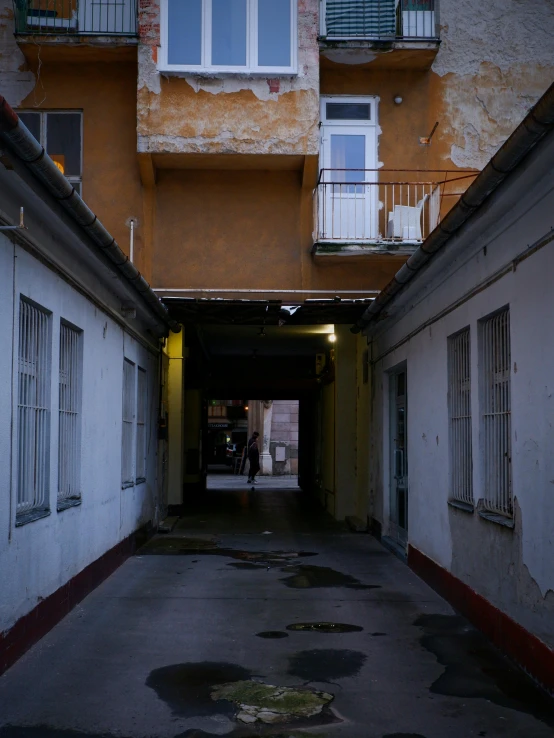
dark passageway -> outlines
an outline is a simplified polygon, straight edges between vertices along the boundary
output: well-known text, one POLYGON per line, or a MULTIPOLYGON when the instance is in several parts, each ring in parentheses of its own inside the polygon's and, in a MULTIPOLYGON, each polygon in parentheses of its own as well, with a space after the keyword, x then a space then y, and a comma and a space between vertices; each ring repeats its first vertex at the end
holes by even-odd
POLYGON ((297 488, 295 479, 263 479, 259 488, 252 492, 241 477, 210 478, 207 492, 190 503, 190 508, 169 533, 155 536, 72 612, 0 679, 0 738, 195 738, 226 735, 236 738, 261 736, 339 738, 467 738, 471 736, 543 738, 554 735, 554 718, 550 703, 464 620, 371 536, 351 533, 297 488))

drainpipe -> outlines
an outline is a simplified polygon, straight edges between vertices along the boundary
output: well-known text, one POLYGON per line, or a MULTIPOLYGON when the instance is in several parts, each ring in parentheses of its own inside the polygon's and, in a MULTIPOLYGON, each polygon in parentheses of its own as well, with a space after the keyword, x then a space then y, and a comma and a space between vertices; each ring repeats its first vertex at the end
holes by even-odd
POLYGON ((501 184, 531 150, 554 127, 554 83, 549 88, 486 166, 480 174, 442 221, 400 269, 351 329, 352 333, 358 333, 368 325, 375 322, 384 308, 414 277, 429 261, 463 226, 486 200, 501 184))
POLYGON ((138 296, 163 323, 174 332, 179 332, 180 328, 179 324, 169 316, 168 310, 152 290, 144 278, 120 248, 115 240, 77 193, 73 187, 21 121, 6 100, 0 94, 0 137, 17 157, 22 160, 35 176, 39 179, 49 192, 66 210, 75 221, 117 268, 123 278, 132 285, 138 296))

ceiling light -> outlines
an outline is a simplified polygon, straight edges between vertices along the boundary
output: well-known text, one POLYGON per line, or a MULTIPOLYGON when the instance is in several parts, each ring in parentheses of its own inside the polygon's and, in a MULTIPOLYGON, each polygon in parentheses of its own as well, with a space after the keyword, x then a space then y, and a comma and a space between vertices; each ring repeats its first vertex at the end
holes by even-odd
POLYGON ((336 342, 336 334, 334 333, 330 333, 332 334, 328 334, 328 340, 332 343, 336 342))

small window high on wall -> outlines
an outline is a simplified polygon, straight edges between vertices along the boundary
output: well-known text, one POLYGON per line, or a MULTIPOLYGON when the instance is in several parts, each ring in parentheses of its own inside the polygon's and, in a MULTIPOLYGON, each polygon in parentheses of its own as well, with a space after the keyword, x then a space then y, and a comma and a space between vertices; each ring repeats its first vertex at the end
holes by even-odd
POLYGON ((197 72, 210 71, 245 73, 294 73, 296 69, 297 23, 297 0, 161 0, 161 40, 160 69, 164 71, 185 72, 197 72))
POLYGON ((58 168, 74 187, 78 194, 82 195, 82 113, 77 111, 16 111, 20 119, 39 143, 43 146, 58 168))

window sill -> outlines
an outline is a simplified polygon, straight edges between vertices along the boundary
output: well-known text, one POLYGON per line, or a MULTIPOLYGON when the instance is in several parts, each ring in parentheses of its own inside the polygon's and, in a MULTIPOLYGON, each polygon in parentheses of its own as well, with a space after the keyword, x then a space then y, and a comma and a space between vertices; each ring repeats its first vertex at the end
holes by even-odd
POLYGON ((133 481, 129 481, 127 482, 123 482, 121 486, 122 489, 126 489, 135 486, 135 482, 133 481))
POLYGON ((281 70, 277 69, 269 70, 263 70, 225 69, 221 70, 217 69, 204 69, 163 65, 159 65, 157 70, 160 74, 178 76, 191 76, 212 79, 235 78, 243 79, 258 78, 293 78, 298 76, 298 71, 294 69, 281 70))
POLYGON ((57 512, 61 512, 67 509, 74 507, 80 506, 82 503, 81 497, 72 497, 74 498, 69 498, 58 502, 57 508, 57 512))
POLYGON ((448 505, 456 509, 462 510, 467 513, 473 514, 475 511, 474 505, 457 500, 448 500, 448 505))
POLYGON ((27 524, 43 518, 47 517, 51 514, 49 509, 37 509, 20 515, 16 517, 15 527, 21 527, 27 524))
POLYGON ((501 514, 492 512, 485 510, 479 510, 478 514, 482 518, 488 521, 502 526, 511 529, 513 529, 515 525, 514 519, 501 514))

